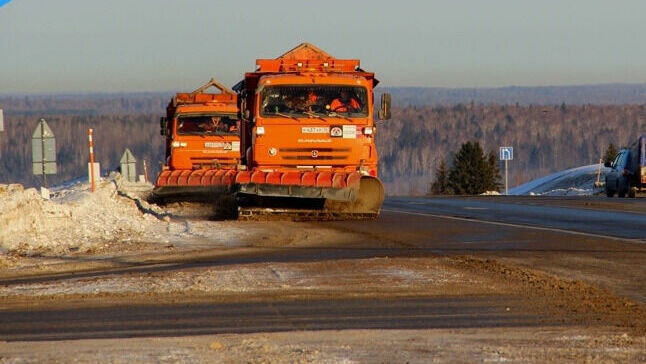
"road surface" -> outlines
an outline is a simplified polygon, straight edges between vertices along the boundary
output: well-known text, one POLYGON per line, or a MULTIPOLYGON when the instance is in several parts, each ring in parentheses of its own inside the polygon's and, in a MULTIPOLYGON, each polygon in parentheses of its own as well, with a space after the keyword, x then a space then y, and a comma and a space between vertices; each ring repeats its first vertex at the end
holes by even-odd
MULTIPOLYGON (((610 209, 592 209, 557 199, 534 200, 541 204, 529 205, 524 200, 469 198, 388 198, 380 219, 372 221, 301 223, 302 229, 323 228, 352 233, 353 240, 320 246, 299 247, 265 246, 258 248, 251 247, 236 254, 221 255, 221 251, 149 263, 144 262, 95 271, 75 272, 45 276, 16 277, 0 280, 0 285, 36 284, 152 274, 166 274, 224 266, 243 267, 273 263, 341 262, 375 258, 430 259, 456 256, 482 258, 483 274, 492 276, 490 293, 479 295, 452 292, 428 294, 421 291, 413 297, 399 298, 380 293, 379 289, 364 298, 353 296, 352 288, 341 298, 315 296, 318 292, 310 292, 308 298, 295 296, 287 289, 271 299, 256 298, 248 301, 221 303, 201 297, 198 303, 176 296, 168 300, 157 297, 129 300, 137 295, 110 296, 105 302, 74 297, 75 308, 66 309, 65 297, 53 298, 51 304, 45 300, 36 305, 11 305, 9 298, 0 307, 0 340, 45 340, 147 336, 176 336, 202 334, 338 329, 396 329, 528 327, 581 324, 591 327, 598 325, 618 325, 629 316, 632 325, 645 325, 646 318, 620 308, 623 297, 646 304, 646 243, 646 215, 610 209), (579 280, 617 296, 620 302, 584 287, 573 289, 559 282, 536 286, 541 279, 528 279, 536 270, 568 280, 579 280), (553 301, 534 301, 533 293, 559 296, 564 286, 569 297, 561 301, 559 311, 554 313, 553 301), (581 316, 580 303, 586 301, 597 307, 612 307, 607 313, 595 311, 593 316, 581 316), (511 272, 492 263, 489 259, 528 271, 511 272)), ((477 266, 467 267, 471 273, 477 266)))
MULTIPOLYGON (((452 216, 478 220, 491 221, 537 227, 541 227, 581 232, 606 236, 610 236, 646 241, 646 213, 628 211, 633 205, 627 204, 624 211, 581 208, 579 203, 587 198, 571 199, 526 199, 509 197, 489 197, 487 198, 390 198, 386 200, 383 209, 387 211, 391 211, 433 215, 438 216, 452 216), (572 202, 571 206, 567 206, 568 201, 572 202), (534 204, 541 201, 542 205, 534 204)), ((637 201, 639 207, 646 206, 646 199, 637 201)), ((635 204, 636 200, 623 200, 635 204)), ((590 199, 596 202, 596 197, 590 199)))

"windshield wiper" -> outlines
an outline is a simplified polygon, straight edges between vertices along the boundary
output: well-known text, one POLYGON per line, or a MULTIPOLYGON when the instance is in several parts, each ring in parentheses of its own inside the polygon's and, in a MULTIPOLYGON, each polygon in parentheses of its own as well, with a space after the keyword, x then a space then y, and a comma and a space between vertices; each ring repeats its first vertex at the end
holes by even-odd
POLYGON ((324 121, 328 121, 323 117, 327 115, 324 115, 318 114, 314 112, 303 110, 305 111, 301 111, 302 113, 311 117, 317 118, 324 121))
POLYGON ((273 112, 273 114, 287 118, 290 118, 295 120, 300 121, 297 117, 291 115, 285 114, 278 112, 273 112))
POLYGON ((353 122, 354 121, 350 118, 346 116, 340 114, 336 112, 333 112, 329 114, 329 116, 334 117, 339 117, 351 122, 353 122))

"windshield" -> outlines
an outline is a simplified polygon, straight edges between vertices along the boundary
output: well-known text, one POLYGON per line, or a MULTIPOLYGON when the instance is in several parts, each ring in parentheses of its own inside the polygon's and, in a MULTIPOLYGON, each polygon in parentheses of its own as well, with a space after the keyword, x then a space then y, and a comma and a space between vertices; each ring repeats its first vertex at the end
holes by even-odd
POLYGON ((232 115, 224 115, 211 114, 207 115, 180 115, 177 119, 177 135, 238 135, 239 123, 236 116, 232 115))
POLYGON ((343 117, 368 117, 366 88, 349 86, 318 86, 270 86, 263 89, 261 96, 261 116, 267 116, 300 117, 304 116, 311 117, 326 117, 339 115, 343 117))

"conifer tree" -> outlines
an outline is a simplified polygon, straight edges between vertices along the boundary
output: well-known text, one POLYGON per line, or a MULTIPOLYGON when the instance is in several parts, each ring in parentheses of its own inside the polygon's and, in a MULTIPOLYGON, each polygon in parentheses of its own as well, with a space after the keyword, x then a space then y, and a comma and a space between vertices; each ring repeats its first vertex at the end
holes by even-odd
POLYGON ((603 158, 604 165, 606 163, 612 163, 618 153, 618 151, 616 147, 613 143, 609 143, 608 148, 607 148, 603 158))
POLYGON ((500 185, 499 182, 500 177, 494 154, 485 155, 482 148, 478 142, 468 142, 463 144, 457 154, 455 155, 452 167, 449 173, 449 178, 448 187, 456 194, 480 194, 492 190, 498 190, 500 185))
POLYGON ((435 171, 435 179, 431 186, 430 194, 434 195, 451 194, 449 187, 449 175, 448 177, 449 172, 446 165, 445 161, 441 160, 439 165, 435 171))

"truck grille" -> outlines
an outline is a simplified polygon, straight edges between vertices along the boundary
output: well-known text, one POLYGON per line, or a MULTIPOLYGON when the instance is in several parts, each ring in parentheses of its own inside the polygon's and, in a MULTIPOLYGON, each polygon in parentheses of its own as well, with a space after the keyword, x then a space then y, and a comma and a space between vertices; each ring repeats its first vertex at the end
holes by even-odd
POLYGON ((235 160, 227 158, 190 158, 192 169, 199 169, 213 167, 218 165, 232 165, 236 164, 235 160))
POLYGON ((323 161, 344 160, 348 158, 352 148, 279 148, 283 160, 310 161, 314 161, 319 160, 323 161))

